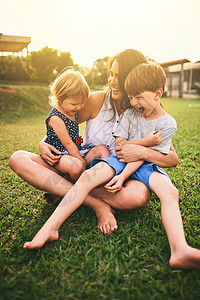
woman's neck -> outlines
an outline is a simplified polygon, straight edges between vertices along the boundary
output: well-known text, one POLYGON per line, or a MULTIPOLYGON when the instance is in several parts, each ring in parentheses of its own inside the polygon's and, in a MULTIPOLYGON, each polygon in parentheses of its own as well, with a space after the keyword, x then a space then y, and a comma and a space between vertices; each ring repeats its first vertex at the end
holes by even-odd
POLYGON ((121 108, 120 101, 121 100, 115 100, 115 103, 114 101, 116 109, 119 116, 125 111, 121 108))

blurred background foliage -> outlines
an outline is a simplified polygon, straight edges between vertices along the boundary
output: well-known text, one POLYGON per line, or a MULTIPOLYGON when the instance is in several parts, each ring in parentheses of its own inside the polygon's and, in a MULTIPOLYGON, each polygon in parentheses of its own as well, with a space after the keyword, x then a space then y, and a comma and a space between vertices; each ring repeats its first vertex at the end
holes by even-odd
POLYGON ((47 46, 38 51, 29 52, 28 57, 13 56, 15 55, 0 56, 0 81, 6 83, 16 82, 25 83, 42 83, 47 84, 53 81, 63 68, 68 67, 73 67, 81 72, 85 76, 88 83, 91 88, 100 87, 106 85, 107 81, 107 65, 109 57, 102 58, 95 61, 92 68, 82 67, 74 63, 70 52, 62 52, 56 49, 50 48, 47 46))

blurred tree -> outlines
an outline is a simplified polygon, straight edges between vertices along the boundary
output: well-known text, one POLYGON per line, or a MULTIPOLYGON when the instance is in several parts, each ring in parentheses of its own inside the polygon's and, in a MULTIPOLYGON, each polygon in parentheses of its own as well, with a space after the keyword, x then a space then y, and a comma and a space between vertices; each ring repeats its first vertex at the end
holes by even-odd
POLYGON ((110 58, 110 57, 107 56, 102 59, 97 59, 94 63, 92 68, 86 77, 86 79, 91 88, 95 88, 95 86, 103 86, 107 84, 107 65, 110 58))
POLYGON ((55 50, 47 46, 36 52, 37 51, 30 52, 30 59, 31 79, 34 81, 42 82, 44 83, 52 81, 54 77, 54 73, 56 70, 58 57, 57 54, 57 50, 55 50))
POLYGON ((71 57, 71 56, 70 52, 62 52, 58 51, 57 66, 56 70, 59 74, 66 66, 72 66, 74 65, 73 60, 71 57))
POLYGON ((12 55, 7 55, 9 56, 0 56, 0 78, 1 80, 10 81, 29 81, 29 75, 26 68, 26 58, 20 57, 16 57, 12 55))

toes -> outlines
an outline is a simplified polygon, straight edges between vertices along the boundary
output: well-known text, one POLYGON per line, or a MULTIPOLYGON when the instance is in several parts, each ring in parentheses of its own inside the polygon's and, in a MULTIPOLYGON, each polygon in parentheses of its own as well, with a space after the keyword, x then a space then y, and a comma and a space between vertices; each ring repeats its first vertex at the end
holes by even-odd
POLYGON ((118 229, 118 226, 116 225, 112 226, 111 227, 111 232, 113 232, 118 229))

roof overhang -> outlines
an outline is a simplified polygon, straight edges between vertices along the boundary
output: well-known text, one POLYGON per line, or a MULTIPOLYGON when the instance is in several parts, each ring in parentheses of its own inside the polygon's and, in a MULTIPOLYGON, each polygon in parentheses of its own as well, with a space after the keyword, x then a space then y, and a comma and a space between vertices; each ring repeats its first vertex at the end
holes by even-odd
POLYGON ((31 37, 19 36, 3 35, 1 32, 0 34, 0 51, 5 52, 19 52, 26 48, 31 41, 31 37))
POLYGON ((160 63, 161 66, 163 67, 167 67, 175 65, 182 64, 190 62, 188 59, 181 59, 179 60, 178 60, 167 62, 160 63))

